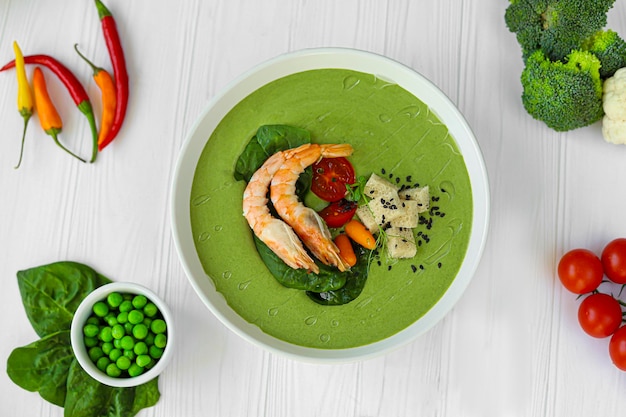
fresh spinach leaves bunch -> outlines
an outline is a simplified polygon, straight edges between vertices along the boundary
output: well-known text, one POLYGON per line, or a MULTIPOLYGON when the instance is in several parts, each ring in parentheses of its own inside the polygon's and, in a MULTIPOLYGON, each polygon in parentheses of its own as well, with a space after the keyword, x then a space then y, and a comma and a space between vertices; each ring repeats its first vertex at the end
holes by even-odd
MULTIPOLYGON (((361 292, 365 284, 368 273, 368 254, 358 250, 357 256, 360 261, 349 271, 342 272, 317 262, 320 270, 318 275, 302 269, 294 269, 285 264, 279 257, 260 240, 254 236, 254 241, 258 252, 266 266, 275 279, 285 287, 307 291, 310 298, 317 303, 327 305, 336 305, 345 304, 355 299, 361 292)), ((236 180, 249 181, 252 176, 270 156, 277 152, 311 143, 310 131, 296 127, 285 125, 264 125, 259 128, 256 134, 246 146, 236 163, 234 176, 236 180)), ((312 171, 310 167, 301 174, 296 185, 296 193, 301 201, 309 190, 312 179, 312 171)), ((356 186, 351 190, 353 195, 358 195, 357 202, 360 197, 359 190, 356 186)), ((271 213, 276 216, 270 202, 268 203, 271 213)))
POLYGON ((28 345, 14 349, 7 360, 7 374, 14 383, 31 392, 37 391, 45 400, 64 408, 64 417, 132 417, 142 409, 155 405, 159 401, 158 378, 140 386, 129 388, 116 388, 101 384, 89 376, 78 363, 73 354, 70 339, 70 330, 72 318, 79 304, 91 291, 111 281, 88 266, 74 262, 64 261, 17 272, 18 285, 25 310, 29 320, 40 339, 28 345))

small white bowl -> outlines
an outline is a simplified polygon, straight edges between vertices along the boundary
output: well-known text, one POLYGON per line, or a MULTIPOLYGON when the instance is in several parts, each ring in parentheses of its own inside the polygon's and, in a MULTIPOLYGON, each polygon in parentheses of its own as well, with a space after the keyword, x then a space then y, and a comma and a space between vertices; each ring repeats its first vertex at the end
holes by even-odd
POLYGON ((150 290, 140 285, 126 282, 116 282, 107 284, 98 288, 92 292, 81 302, 74 315, 71 326, 71 343, 74 354, 82 368, 93 378, 103 384, 114 387, 129 387, 141 385, 157 377, 165 368, 172 357, 175 338, 174 320, 168 307, 160 297, 150 290), (112 292, 126 293, 143 295, 157 306, 167 326, 167 344, 162 356, 151 369, 136 377, 114 378, 101 371, 91 360, 84 342, 83 328, 85 323, 92 313, 92 308, 95 303, 105 299, 112 292))

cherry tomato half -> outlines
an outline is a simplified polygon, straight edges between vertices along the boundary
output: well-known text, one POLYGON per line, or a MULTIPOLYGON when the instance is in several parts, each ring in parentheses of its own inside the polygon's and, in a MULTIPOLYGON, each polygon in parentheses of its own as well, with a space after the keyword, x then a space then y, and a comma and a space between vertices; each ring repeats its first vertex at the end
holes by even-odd
POLYGON ((345 197, 347 190, 346 186, 355 183, 355 172, 353 167, 349 161, 345 157, 324 158, 312 165, 313 175, 311 189, 318 197, 326 201, 333 202, 338 201, 345 197))
POLYGON ((588 335, 598 338, 602 338, 610 336, 620 327, 622 320, 622 312, 621 307, 618 301, 610 295, 601 293, 594 293, 585 298, 579 306, 578 315, 579 322, 582 328, 588 335))
POLYGON ((614 333, 610 340, 609 345, 609 352, 611 359, 616 367, 623 371, 626 371, 626 326, 622 326, 614 333))
POLYGON ((357 208, 357 203, 344 199, 338 200, 340 201, 333 202, 318 213, 330 228, 339 228, 351 220, 355 213, 357 208))
POLYGON ((582 294, 590 292, 596 289, 602 281, 603 275, 602 261, 592 252, 586 249, 575 249, 566 253, 561 259, 558 265, 558 275, 565 288, 574 293, 578 294, 582 294))
POLYGON ((607 244, 601 255, 601 259, 604 270, 604 272, 611 281, 620 284, 626 284, 626 238, 618 238, 607 244))

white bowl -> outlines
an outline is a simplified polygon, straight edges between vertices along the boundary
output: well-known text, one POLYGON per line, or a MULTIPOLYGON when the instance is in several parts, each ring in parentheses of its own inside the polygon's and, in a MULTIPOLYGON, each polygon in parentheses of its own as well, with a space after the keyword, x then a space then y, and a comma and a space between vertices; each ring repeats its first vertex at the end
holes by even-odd
POLYGON ((469 283, 480 261, 487 235, 489 219, 489 190, 487 174, 480 149, 470 128, 461 114, 450 100, 434 85, 412 69, 390 59, 374 54, 357 50, 338 48, 324 48, 299 51, 283 55, 262 64, 239 77, 220 94, 213 98, 192 129, 183 146, 178 160, 171 193, 171 208, 173 236, 182 265, 191 284, 206 306, 230 329, 243 338, 270 351, 301 360, 317 362, 343 362, 368 358, 387 352, 409 342, 429 329, 442 319, 459 299, 469 283), (326 349, 306 347, 284 341, 263 332, 259 327, 246 321, 231 308, 204 271, 195 247, 190 218, 191 191, 195 170, 202 152, 213 131, 233 107, 250 94, 269 83, 286 76, 303 71, 327 68, 347 69, 372 74, 381 79, 397 84, 414 95, 427 105, 447 127, 463 156, 471 183, 473 204, 472 231, 466 254, 457 275, 442 297, 422 317, 400 332, 377 342, 351 348, 339 349, 326 349))
POLYGON ((126 282, 113 282, 100 287, 91 292, 81 303, 74 314, 71 326, 71 343, 74 354, 81 367, 93 378, 101 383, 114 387, 129 387, 141 385, 155 378, 165 369, 173 354, 175 335, 174 320, 168 307, 161 298, 152 291, 138 284, 126 282), (162 356, 151 369, 136 377, 114 378, 101 371, 91 360, 84 342, 83 328, 85 323, 92 313, 92 307, 96 302, 104 300, 111 292, 125 293, 143 295, 157 306, 167 326, 167 344, 162 356))

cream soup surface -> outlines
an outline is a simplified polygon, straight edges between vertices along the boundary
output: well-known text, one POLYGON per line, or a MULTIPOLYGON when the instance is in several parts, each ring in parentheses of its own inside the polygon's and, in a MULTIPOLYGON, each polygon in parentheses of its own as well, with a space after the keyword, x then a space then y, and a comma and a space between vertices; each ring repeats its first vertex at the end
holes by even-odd
POLYGON ((210 137, 198 161, 192 185, 190 206, 191 224, 196 249, 204 270, 231 307, 243 318, 274 337, 301 346, 332 349, 357 347, 384 339, 408 327, 426 313, 441 298, 456 276, 467 250, 472 220, 472 195, 470 181, 463 157, 447 129, 423 102, 401 87, 370 74, 341 69, 319 69, 297 73, 274 81, 255 91, 240 102, 224 117, 210 137), (423 214, 423 221, 415 230, 419 247, 415 257, 407 260, 372 262, 364 290, 356 300, 342 306, 323 306, 312 301, 303 291, 285 288, 274 279, 257 253, 249 226, 242 214, 242 195, 246 184, 233 178, 236 160, 259 127, 268 124, 285 124, 307 129, 314 143, 349 143, 355 148, 351 160, 359 177, 376 173, 400 184, 428 185, 431 192, 431 211, 423 214))

